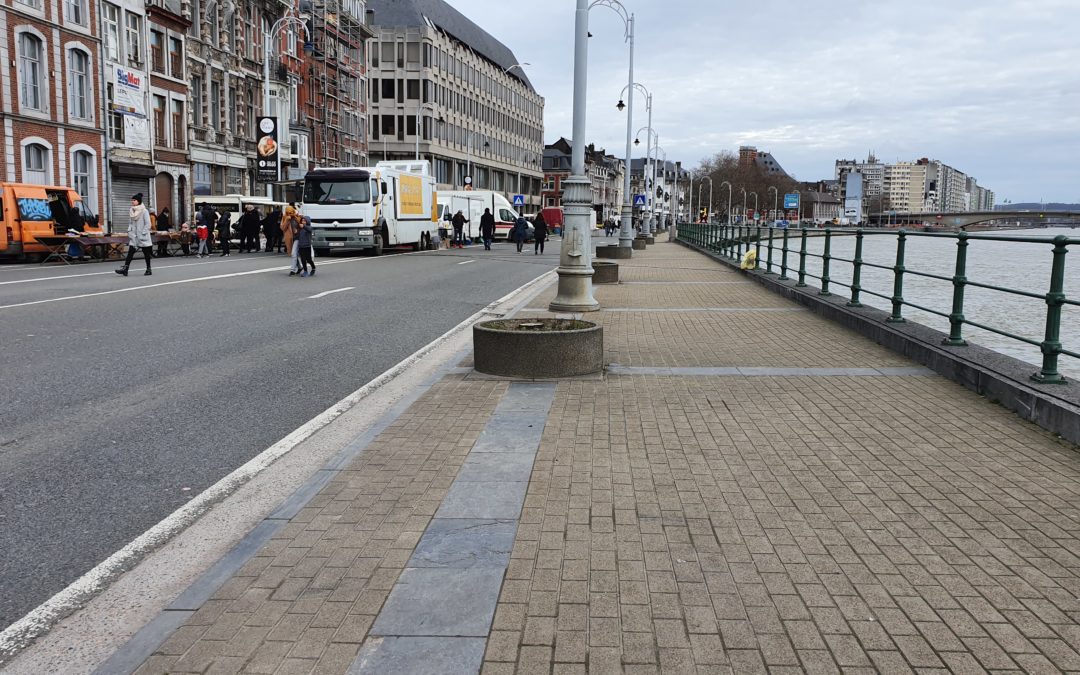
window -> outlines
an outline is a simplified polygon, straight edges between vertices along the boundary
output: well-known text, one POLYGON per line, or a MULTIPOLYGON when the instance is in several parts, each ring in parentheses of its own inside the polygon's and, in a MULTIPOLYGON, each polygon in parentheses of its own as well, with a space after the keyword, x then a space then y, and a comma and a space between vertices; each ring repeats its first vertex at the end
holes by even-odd
POLYGON ((184 79, 184 53, 182 39, 175 37, 168 38, 170 70, 169 73, 173 78, 180 79, 184 79))
POLYGON ((24 148, 23 182, 46 185, 51 184, 51 162, 50 158, 51 150, 40 143, 29 143, 24 148))
POLYGON ((381 82, 381 94, 382 98, 391 101, 395 98, 395 79, 383 79, 381 82))
POLYGON ((415 67, 419 65, 420 59, 420 44, 415 42, 409 42, 406 46, 407 50, 406 52, 407 56, 406 60, 410 67, 415 67))
POLYGON ((221 83, 216 82, 211 82, 209 107, 210 111, 210 126, 216 130, 220 131, 221 121, 220 111, 221 89, 221 83))
POLYGON ((406 81, 407 89, 407 98, 410 100, 418 100, 420 97, 420 84, 419 80, 410 79, 406 81))
POLYGON ((71 169, 72 173, 72 187, 82 198, 84 202, 92 206, 96 195, 92 189, 95 183, 94 178, 94 159, 90 152, 83 150, 77 150, 72 153, 71 169))
POLYGON ((105 53, 106 59, 115 62, 121 61, 120 52, 120 39, 119 35, 120 15, 120 10, 117 6, 107 3, 103 3, 105 53))
POLYGON ((136 67, 140 66, 142 62, 141 33, 142 31, 142 18, 138 15, 131 12, 126 12, 125 21, 125 42, 127 53, 127 61, 129 66, 136 67))
POLYGON ((152 98, 155 145, 168 147, 168 139, 166 125, 166 120, 165 97, 160 95, 155 94, 152 98))
POLYGON ((46 111, 45 101, 42 95, 43 79, 45 72, 43 45, 42 40, 32 33, 22 31, 19 35, 19 60, 20 100, 22 107, 40 111, 46 111))
POLYGON ((74 119, 88 120, 92 117, 91 112, 89 88, 90 76, 89 56, 84 52, 73 48, 69 53, 69 112, 74 119))
POLYGON ((229 130, 235 135, 239 133, 238 122, 237 92, 235 87, 229 87, 228 92, 228 101, 227 105, 229 130))
POLYGON ((19 3, 36 9, 41 9, 41 5, 40 0, 15 0, 19 3))
POLYGON ((244 32, 245 56, 249 59, 255 59, 256 48, 259 44, 255 30, 255 23, 254 10, 250 7, 246 7, 243 14, 244 22, 244 32))
POLYGON ((184 101, 173 99, 171 102, 171 119, 172 147, 183 150, 186 144, 184 101))
POLYGON ((201 76, 196 76, 192 78, 191 87, 192 121, 195 126, 203 126, 202 110, 203 106, 203 82, 201 76))
POLYGON ((88 24, 88 14, 86 6, 86 0, 65 0, 64 4, 67 21, 73 23, 84 26, 88 24))
POLYGON ((151 63, 153 71, 159 73, 165 74, 164 36, 160 31, 151 30, 150 35, 151 63))
POLYGON ((394 60, 394 42, 383 42, 381 45, 381 59, 384 66, 392 67, 394 60))
POLYGON ((113 83, 107 83, 106 88, 106 92, 108 107, 108 120, 109 136, 110 140, 120 143, 123 143, 125 139, 124 130, 124 122, 123 115, 115 111, 115 95, 113 83))

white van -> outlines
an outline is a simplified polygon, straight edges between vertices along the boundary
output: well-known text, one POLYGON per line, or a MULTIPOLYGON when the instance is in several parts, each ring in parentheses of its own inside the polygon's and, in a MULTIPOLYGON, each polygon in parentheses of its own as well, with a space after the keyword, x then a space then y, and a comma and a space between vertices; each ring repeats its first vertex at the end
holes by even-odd
POLYGON ((507 239, 518 215, 516 210, 502 194, 488 190, 461 191, 438 191, 437 198, 440 220, 447 223, 460 209, 469 221, 465 227, 465 235, 470 238, 479 237, 480 220, 485 209, 490 209, 495 219, 494 239, 507 239))

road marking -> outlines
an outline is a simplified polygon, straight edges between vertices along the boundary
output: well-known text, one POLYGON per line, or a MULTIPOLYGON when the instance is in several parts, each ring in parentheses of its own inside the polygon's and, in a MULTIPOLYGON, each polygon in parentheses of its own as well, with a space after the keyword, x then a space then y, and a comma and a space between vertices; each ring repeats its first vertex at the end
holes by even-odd
MULTIPOLYGON (((262 269, 192 278, 139 286, 135 286, 98 292, 18 303, 9 305, 0 305, 0 310, 72 300, 138 291, 161 287, 221 279, 289 270, 289 266, 277 266, 262 269)), ((331 265, 394 259, 397 256, 381 258, 355 258, 333 261, 320 261, 320 267, 331 265)))
POLYGON ((475 260, 468 260, 466 261, 465 261, 457 263, 459 265, 469 264, 475 262, 475 260))
MULTIPOLYGON (((445 333, 310 420, 214 484, 20 619, 0 632, 0 663, 9 655, 13 656, 52 628, 55 623, 96 596, 123 573, 192 524, 205 513, 308 438, 348 411, 373 392, 393 380, 419 361, 485 316, 503 316, 495 309, 511 299, 551 282, 556 273, 552 269, 489 304, 445 333)), ((334 264, 326 261, 322 265, 334 264)))
POLYGON ((354 290, 355 287, 345 287, 343 288, 337 289, 323 292, 312 296, 308 296, 308 299, 317 299, 333 294, 351 290, 354 290))
MULTIPOLYGON (((108 275, 112 270, 108 272, 90 272, 82 274, 75 274, 8 281, 0 282, 0 285, 16 284, 84 277, 95 276, 108 275)), ((224 261, 189 262, 174 264, 165 264, 158 262, 154 269, 178 269, 191 266, 216 264, 228 262, 234 262, 243 261, 243 259, 238 260, 224 261)), ((134 263, 143 263, 141 257, 132 261, 134 263)), ((122 263, 122 260, 114 260, 113 262, 122 263)))

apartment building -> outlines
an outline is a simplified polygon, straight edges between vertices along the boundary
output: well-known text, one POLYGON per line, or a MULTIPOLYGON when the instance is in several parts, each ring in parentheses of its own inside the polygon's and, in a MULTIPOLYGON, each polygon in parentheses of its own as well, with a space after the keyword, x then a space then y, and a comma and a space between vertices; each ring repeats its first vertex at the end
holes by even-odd
POLYGON ((525 194, 527 211, 541 206, 544 100, 533 87, 513 52, 443 0, 368 0, 367 7, 374 12, 371 21, 375 35, 371 43, 369 152, 373 160, 425 158, 430 161, 440 189, 463 189, 467 184, 477 189, 493 189, 506 195, 525 194))
MULTIPOLYGON (((586 174, 591 183, 592 201, 595 222, 599 223, 620 217, 622 206, 625 162, 590 144, 585 148, 586 174)), ((562 207, 562 181, 571 175, 572 161, 572 142, 564 137, 545 147, 543 157, 543 182, 540 203, 545 207, 562 207)))
POLYGON ((927 165, 914 162, 899 162, 885 165, 883 181, 883 210, 903 213, 908 212, 922 212, 925 207, 927 171, 927 165))
POLYGON ((186 34, 191 24, 184 11, 184 2, 180 0, 146 0, 146 19, 149 25, 149 110, 152 128, 154 185, 149 198, 159 213, 167 207, 171 214, 171 222, 174 226, 189 219, 190 181, 190 164, 188 152, 188 85, 186 77, 186 34))
POLYGON ((105 201, 104 183, 106 151, 101 117, 102 71, 98 5, 91 0, 65 0, 59 3, 40 0, 10 0, 0 10, 0 57, 9 65, 0 70, 0 122, 3 128, 0 145, 4 165, 3 176, 9 181, 70 185, 82 195, 89 210, 100 215, 105 201))

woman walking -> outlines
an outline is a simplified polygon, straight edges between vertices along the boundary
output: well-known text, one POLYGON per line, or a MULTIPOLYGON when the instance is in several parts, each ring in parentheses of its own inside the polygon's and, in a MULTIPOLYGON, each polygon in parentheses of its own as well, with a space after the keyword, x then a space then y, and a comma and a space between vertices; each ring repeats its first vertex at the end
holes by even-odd
POLYGON ((548 232, 547 225, 542 212, 538 212, 533 221, 534 233, 534 255, 543 254, 544 250, 544 244, 546 240, 548 232))
POLYGON ((300 275, 302 277, 314 276, 316 271, 312 255, 312 243, 311 220, 307 216, 303 216, 300 220, 296 237, 299 257, 303 270, 300 275), (310 265, 310 273, 308 270, 310 265))
POLYGON ((523 251, 523 246, 527 238, 528 230, 528 222, 524 217, 519 215, 515 222, 511 235, 516 244, 517 252, 520 255, 523 251))
POLYGON ((230 257, 231 217, 229 211, 223 211, 217 223, 217 232, 218 238, 222 251, 220 257, 230 257))
POLYGON ((116 270, 116 273, 126 277, 131 263, 137 250, 141 250, 145 259, 146 267, 145 275, 151 275, 152 242, 150 218, 146 208, 143 204, 143 195, 139 193, 132 197, 132 204, 129 212, 130 220, 128 231, 129 242, 126 258, 122 267, 116 270))
POLYGON ((280 224, 280 231, 282 232, 285 251, 289 253, 291 257, 290 271, 289 275, 294 276, 298 274, 300 265, 298 259, 299 248, 296 240, 296 236, 299 231, 299 227, 300 219, 294 206, 291 204, 285 208, 285 213, 280 224))

